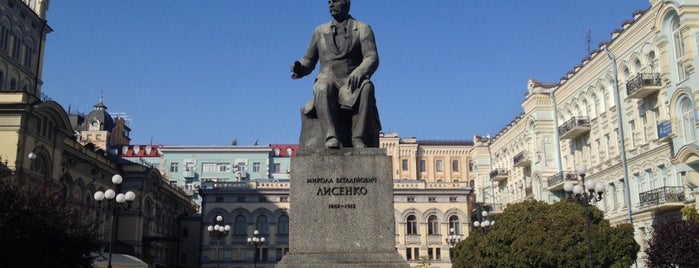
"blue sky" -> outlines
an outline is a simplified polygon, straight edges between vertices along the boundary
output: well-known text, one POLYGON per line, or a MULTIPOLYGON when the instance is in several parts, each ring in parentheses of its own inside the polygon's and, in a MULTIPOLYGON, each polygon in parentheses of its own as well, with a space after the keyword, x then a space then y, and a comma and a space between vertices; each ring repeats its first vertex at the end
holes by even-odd
MULTIPOLYGON (((313 74, 299 80, 290 79, 290 65, 306 51, 312 30, 318 25, 330 20, 326 1, 233 0, 197 1, 153 1, 67 0, 51 2, 47 19, 54 31, 47 36, 42 91, 68 110, 89 113, 102 92, 110 113, 126 113, 132 121, 132 144, 202 145, 228 145, 234 138, 242 145, 280 143, 297 143, 300 130, 300 107, 312 97, 313 74)), ((353 0, 351 15, 371 25, 375 33, 380 60, 379 68, 373 77, 383 132, 398 132, 400 136, 442 140, 471 139, 474 134, 495 134, 520 113, 528 78, 535 78, 543 82, 556 82, 587 55, 587 34, 591 33, 591 48, 595 49, 638 10, 645 10, 650 6, 647 0, 597 0, 575 1, 550 0, 528 1, 496 0, 481 1, 455 0, 430 1, 424 0, 387 1, 353 0)))

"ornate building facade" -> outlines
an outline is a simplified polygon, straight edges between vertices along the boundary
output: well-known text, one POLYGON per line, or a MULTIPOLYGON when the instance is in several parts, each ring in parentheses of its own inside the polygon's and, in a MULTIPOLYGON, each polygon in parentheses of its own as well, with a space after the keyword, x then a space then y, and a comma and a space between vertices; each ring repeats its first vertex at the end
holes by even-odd
MULTIPOLYGON (((699 81, 694 68, 698 62, 697 51, 697 11, 699 1, 667 1, 651 0, 649 9, 632 13, 632 17, 611 33, 611 40, 603 42, 560 80, 552 83, 542 83, 533 79, 528 82, 526 98, 522 103, 523 113, 493 137, 477 136, 471 154, 474 158, 477 199, 500 211, 510 204, 532 199, 554 202, 567 197, 562 185, 567 181, 579 182, 578 166, 587 166, 586 179, 604 184, 606 191, 601 201, 595 204, 612 224, 633 223, 637 240, 644 251, 653 224, 669 218, 680 217, 680 208, 696 202, 698 180, 697 157, 697 89, 699 81)), ((639 264, 643 264, 643 252, 639 258, 639 264)))
MULTIPOLYGON (((414 266, 427 259, 434 267, 450 267, 451 248, 445 239, 450 233, 463 239, 469 232, 474 210, 472 190, 471 159, 468 154, 472 146, 471 141, 421 141, 414 138, 402 139, 395 133, 381 135, 380 148, 385 148, 392 161, 394 173, 393 178, 394 196, 395 238, 396 250, 414 266)), ((286 178, 291 157, 295 155, 296 145, 272 144, 270 157, 272 178, 239 181, 233 178, 218 181, 204 180, 200 190, 202 211, 201 240, 201 263, 202 267, 260 267, 272 267, 288 252, 289 218, 289 182, 286 178), (246 240, 256 229, 266 242, 258 248, 251 246, 246 240), (217 224, 230 226, 230 230, 224 237, 215 232, 209 232, 208 226, 217 224), (222 222, 215 221, 218 216, 222 216, 222 222)))

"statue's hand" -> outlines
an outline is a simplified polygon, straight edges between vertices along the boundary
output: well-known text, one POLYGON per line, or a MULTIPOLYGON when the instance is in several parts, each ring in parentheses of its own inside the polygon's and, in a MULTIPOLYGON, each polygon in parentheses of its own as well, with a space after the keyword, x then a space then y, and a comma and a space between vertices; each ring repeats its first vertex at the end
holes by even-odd
POLYGON ((349 87, 352 92, 360 87, 365 77, 363 75, 352 72, 349 77, 348 84, 349 87))
POLYGON ((304 71, 304 68, 302 64, 298 61, 295 61, 292 66, 291 68, 292 74, 291 78, 294 79, 298 79, 302 77, 304 76, 300 74, 304 71))

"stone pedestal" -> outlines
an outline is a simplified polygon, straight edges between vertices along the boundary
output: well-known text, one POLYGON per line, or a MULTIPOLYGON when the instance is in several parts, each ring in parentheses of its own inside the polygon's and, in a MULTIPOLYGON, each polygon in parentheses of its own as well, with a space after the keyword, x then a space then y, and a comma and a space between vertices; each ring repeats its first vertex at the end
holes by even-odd
POLYGON ((302 150, 291 160, 290 209, 290 251, 277 266, 286 268, 307 267, 395 267, 408 268, 408 264, 395 250, 395 229, 393 199, 393 187, 391 177, 391 162, 384 149, 369 148, 367 149, 334 149, 302 150))

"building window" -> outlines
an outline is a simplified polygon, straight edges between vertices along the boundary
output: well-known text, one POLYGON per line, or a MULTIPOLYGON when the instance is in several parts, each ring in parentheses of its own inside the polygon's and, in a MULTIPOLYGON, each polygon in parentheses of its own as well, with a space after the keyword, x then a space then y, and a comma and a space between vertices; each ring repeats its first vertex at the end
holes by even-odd
POLYGON ((415 215, 410 215, 407 217, 406 234, 409 235, 416 235, 418 234, 417 229, 418 231, 417 220, 415 215))
POLYGON ((419 253, 419 248, 406 248, 406 259, 409 260, 418 260, 420 256, 419 253))
POLYGON ((32 52, 34 51, 32 47, 30 45, 26 45, 25 48, 24 58, 23 62, 25 67, 30 68, 31 68, 31 65, 33 58, 34 53, 32 52))
POLYGON ((253 173, 258 173, 260 172, 260 168, 261 164, 260 162, 253 162, 253 173))
POLYGON ((441 260, 441 248, 428 248, 428 259, 433 260, 441 260))
POLYGON ((442 160, 436 160, 436 171, 439 172, 443 172, 443 164, 442 160))
POLYGON ((436 215, 430 215, 428 218, 428 235, 439 235, 439 223, 436 215))
POLYGON ((454 234, 461 234, 461 227, 460 222, 458 216, 454 215, 453 215, 449 217, 449 228, 451 233, 451 229, 455 230, 454 231, 454 234))
POLYGON ((436 203, 436 197, 432 196, 429 196, 428 198, 428 202, 434 203, 435 201, 436 203))
POLYGON ((211 172, 216 172, 216 165, 212 163, 206 163, 202 164, 202 172, 206 173, 211 172))
POLYGON ((255 251, 255 259, 258 261, 267 261, 268 257, 268 248, 260 247, 256 253, 255 251))
POLYGON ((194 171, 194 163, 192 162, 187 162, 185 165, 185 171, 189 172, 194 171))
POLYGON ((450 198, 449 196, 449 201, 452 202, 457 202, 457 197, 451 196, 450 198))
POLYGON ((628 125, 630 137, 629 138, 630 148, 632 149, 636 147, 636 142, 635 127, 635 122, 633 119, 629 121, 628 125))
POLYGON ((234 235, 238 235, 243 236, 247 235, 247 222, 244 216, 243 215, 239 215, 235 217, 234 224, 234 235))
POLYGON ((407 197, 407 202, 415 202, 415 197, 407 197))
POLYGON ((278 234, 288 235, 289 233, 289 217, 285 215, 281 215, 278 220, 278 234))
POLYGON ((409 169, 408 165, 408 161, 407 159, 403 159, 402 161, 401 159, 401 167, 402 171, 408 171, 409 169))
POLYGON ((695 141, 694 128, 695 121, 694 114, 694 110, 692 106, 691 102, 688 98, 684 97, 680 102, 679 108, 680 106, 681 126, 681 130, 686 144, 695 141))
POLYGON ((268 221, 267 217, 263 215, 259 215, 256 219, 256 230, 258 230, 261 236, 262 235, 267 235, 269 234, 268 225, 268 221))
POLYGON ((170 165, 170 172, 178 172, 178 162, 172 162, 170 165))
POLYGON ((423 159, 422 158, 419 162, 419 171, 422 172, 426 172, 426 161, 423 159))
POLYGON ((457 160, 452 160, 452 172, 459 172, 459 161, 457 160))
POLYGON ((647 117, 645 113, 644 113, 640 115, 641 126, 640 127, 640 132, 641 144, 646 144, 647 142, 647 134, 646 127, 648 126, 648 122, 647 117))
POLYGON ((12 57, 19 60, 21 47, 22 42, 21 37, 21 33, 19 33, 15 32, 13 35, 13 42, 12 53, 12 57))
POLYGON ((687 71, 683 60, 685 52, 685 47, 682 32, 680 25, 679 19, 676 14, 672 19, 672 29, 673 41, 674 53, 676 64, 678 81, 683 81, 687 76, 687 71))
POLYGON ((8 26, 7 26, 5 21, 3 21, 3 23, 0 29, 0 47, 3 51, 7 51, 8 49, 9 42, 10 36, 10 31, 8 26))
POLYGON ((281 164, 279 163, 274 163, 273 166, 273 172, 276 173, 281 173, 281 164))
POLYGON ((288 247, 283 247, 281 248, 277 248, 277 261, 281 261, 283 257, 284 256, 288 253, 289 249, 288 247))

